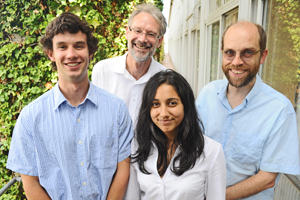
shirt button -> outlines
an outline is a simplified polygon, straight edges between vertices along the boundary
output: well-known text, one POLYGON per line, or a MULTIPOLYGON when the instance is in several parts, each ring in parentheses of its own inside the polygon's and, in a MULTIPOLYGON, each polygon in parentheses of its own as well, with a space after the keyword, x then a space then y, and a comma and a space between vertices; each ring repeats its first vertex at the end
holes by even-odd
POLYGON ((80 119, 76 120, 79 122, 80 122, 80 119))
POLYGON ((83 166, 83 162, 79 163, 82 165, 80 166, 83 166))
POLYGON ((80 144, 83 142, 81 141, 77 142, 80 144))
POLYGON ((86 182, 84 182, 83 185, 86 185, 86 182))

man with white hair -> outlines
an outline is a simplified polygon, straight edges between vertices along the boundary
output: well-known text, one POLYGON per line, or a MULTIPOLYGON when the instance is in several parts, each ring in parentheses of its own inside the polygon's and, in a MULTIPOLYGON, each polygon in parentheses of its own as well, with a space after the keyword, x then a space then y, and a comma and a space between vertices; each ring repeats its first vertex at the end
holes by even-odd
POLYGON ((124 100, 128 108, 134 124, 136 123, 136 121, 141 103, 142 92, 143 92, 145 85, 150 78, 159 71, 165 70, 167 69, 152 58, 157 48, 159 48, 163 40, 163 35, 165 34, 167 25, 166 20, 161 11, 155 6, 151 4, 139 4, 128 19, 128 26, 126 29, 126 36, 128 48, 129 51, 124 55, 119 57, 103 60, 99 62, 94 66, 92 76, 92 81, 95 85, 112 93, 124 100))

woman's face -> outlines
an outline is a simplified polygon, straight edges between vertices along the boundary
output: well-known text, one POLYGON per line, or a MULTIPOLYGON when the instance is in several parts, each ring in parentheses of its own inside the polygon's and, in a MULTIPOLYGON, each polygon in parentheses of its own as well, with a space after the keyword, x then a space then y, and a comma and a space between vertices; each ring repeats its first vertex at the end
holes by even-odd
POLYGON ((158 127, 165 133, 168 138, 171 137, 175 137, 178 132, 179 126, 182 121, 184 117, 184 107, 179 96, 172 86, 165 83, 158 87, 154 98, 150 112, 150 113, 152 120, 156 125, 158 127))

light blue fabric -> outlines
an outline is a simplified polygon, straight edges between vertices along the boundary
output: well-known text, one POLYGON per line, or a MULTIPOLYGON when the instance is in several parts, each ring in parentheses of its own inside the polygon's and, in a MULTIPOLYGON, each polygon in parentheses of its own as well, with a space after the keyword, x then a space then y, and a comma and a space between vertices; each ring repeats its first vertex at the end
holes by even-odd
MULTIPOLYGON (((227 174, 227 187, 231 186, 254 175, 260 170, 270 172, 280 172, 290 174, 300 174, 299 157, 299 141, 297 131, 297 125, 295 112, 291 103, 286 97, 262 82, 260 77, 256 75, 256 83, 244 100, 243 103, 232 110, 226 97, 228 82, 226 79, 212 82, 203 88, 196 101, 198 113, 204 124, 206 135, 220 143, 223 147, 225 155, 227 174)), ((273 187, 258 194, 245 199, 262 200, 273 199, 274 191, 273 187)))
POLYGON ((133 136, 133 132, 129 113, 125 104, 121 99, 91 84, 86 98, 81 104, 76 107, 70 105, 59 89, 58 84, 52 89, 31 103, 23 109, 17 121, 14 131, 8 158, 7 168, 19 173, 34 176, 39 176, 40 183, 46 190, 52 199, 59 200, 84 199, 105 200, 118 162, 122 161, 130 155, 130 142, 133 136))

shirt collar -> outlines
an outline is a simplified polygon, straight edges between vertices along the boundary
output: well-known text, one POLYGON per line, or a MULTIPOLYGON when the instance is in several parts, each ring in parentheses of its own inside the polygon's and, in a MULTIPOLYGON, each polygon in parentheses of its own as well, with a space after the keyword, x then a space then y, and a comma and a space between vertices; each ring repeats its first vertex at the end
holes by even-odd
MULTIPOLYGON (((246 104, 245 105, 258 94, 262 86, 262 80, 257 74, 256 76, 256 80, 254 85, 246 97, 242 104, 246 104)), ((228 83, 229 85, 227 78, 226 81, 224 84, 223 83, 217 92, 217 94, 220 100, 223 102, 226 100, 227 102, 227 93, 228 83)))
MULTIPOLYGON (((128 78, 128 76, 132 77, 134 79, 128 71, 127 73, 126 66, 126 58, 128 54, 128 52, 126 52, 122 57, 116 64, 117 65, 112 66, 112 70, 113 72, 122 74, 126 77, 128 78)), ((148 71, 138 80, 137 81, 138 84, 141 84, 146 82, 155 74, 161 70, 157 70, 154 66, 155 64, 154 59, 155 58, 151 57, 151 62, 148 71)))
POLYGON ((217 93, 218 96, 221 101, 223 101, 227 99, 227 93, 228 81, 227 79, 223 81, 226 82, 220 86, 222 87, 218 88, 217 93))
POLYGON ((251 90, 248 94, 245 99, 246 99, 246 103, 247 103, 253 99, 260 91, 262 87, 262 85, 263 83, 261 78, 257 75, 256 76, 256 80, 254 85, 251 90))
MULTIPOLYGON (((59 83, 58 81, 53 89, 55 105, 54 107, 55 111, 62 103, 67 102, 68 102, 67 100, 61 92, 59 88, 59 83)), ((84 102, 88 99, 91 102, 96 106, 98 106, 96 91, 95 91, 96 89, 94 85, 90 82, 89 83, 89 89, 85 99, 84 100, 81 104, 86 103, 84 102)))

